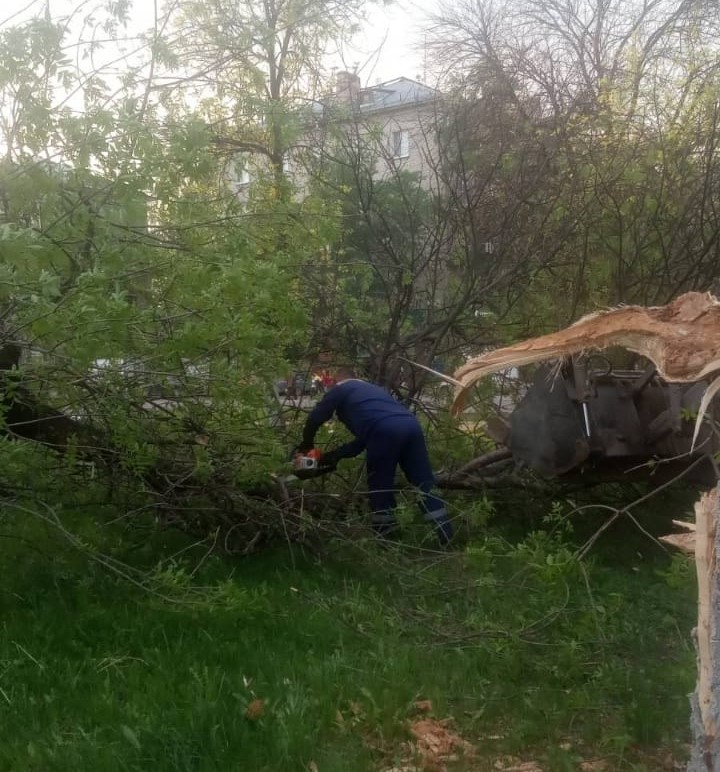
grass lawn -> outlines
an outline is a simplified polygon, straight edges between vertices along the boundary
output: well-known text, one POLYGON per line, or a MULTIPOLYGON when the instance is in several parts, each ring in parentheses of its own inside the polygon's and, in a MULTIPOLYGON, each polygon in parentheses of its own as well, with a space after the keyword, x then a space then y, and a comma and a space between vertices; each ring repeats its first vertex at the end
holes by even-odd
POLYGON ((447 725, 473 745, 472 757, 443 761, 442 770, 490 770, 513 766, 509 758, 536 763, 539 770, 672 770, 668 758, 681 759, 688 732, 688 694, 694 686, 695 663, 689 634, 695 618, 693 568, 681 558, 671 558, 649 541, 619 557, 607 535, 604 552, 579 565, 564 542, 541 531, 510 544, 500 533, 477 535, 467 547, 439 560, 411 547, 382 549, 373 543, 330 544, 322 556, 281 547, 233 562, 191 547, 172 560, 165 557, 186 544, 173 535, 131 541, 126 534, 66 520, 106 555, 149 572, 141 588, 73 548, 58 533, 33 521, 30 515, 7 512, 0 528, 2 631, 0 642, 0 770, 50 772, 181 771, 358 772, 410 768, 409 721, 453 718, 447 725), (582 767, 587 760, 604 766, 582 767))

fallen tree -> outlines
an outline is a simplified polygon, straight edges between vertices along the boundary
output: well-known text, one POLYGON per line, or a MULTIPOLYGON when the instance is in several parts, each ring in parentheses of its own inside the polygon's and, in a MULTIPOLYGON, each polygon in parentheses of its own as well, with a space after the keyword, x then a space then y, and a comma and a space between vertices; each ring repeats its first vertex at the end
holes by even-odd
MULTIPOLYGON (((507 467, 508 456, 518 468, 529 468, 542 477, 567 480, 581 473, 584 482, 646 477, 642 464, 653 463, 655 480, 660 483, 682 472, 697 459, 719 449, 718 437, 693 416, 704 414, 719 383, 709 377, 720 368, 720 305, 710 295, 687 293, 665 307, 648 308, 629 306, 587 316, 564 330, 484 353, 457 369, 453 380, 456 390, 451 411, 458 416, 466 410, 474 385, 490 374, 525 365, 539 364, 531 384, 506 420, 486 421, 485 431, 501 448, 472 461, 443 481, 474 488, 483 477, 497 475, 498 462, 507 467), (638 355, 632 369, 619 369, 601 352, 619 347, 638 355)), ((693 481, 713 485, 716 477, 711 463, 692 466, 693 481)))
POLYGON ((691 292, 680 296, 667 306, 652 307, 628 306, 589 315, 563 330, 492 351, 471 359, 454 373, 457 388, 453 404, 453 413, 457 415, 465 407, 471 387, 480 379, 490 374, 514 367, 562 359, 585 352, 619 346, 649 359, 655 366, 660 376, 671 382, 696 382, 720 370, 720 302, 708 293, 691 292))
MULTIPOLYGON (((666 306, 646 308, 635 306, 620 308, 586 316, 566 329, 483 354, 470 360, 454 373, 456 388, 453 411, 457 416, 467 404, 472 386, 483 377, 510 367, 564 360, 570 357, 619 346, 647 358, 660 376, 669 382, 701 382, 709 376, 715 376, 720 368, 720 302, 710 294, 687 293, 666 306)), ((720 569, 717 564, 718 542, 718 488, 700 498, 696 506, 696 524, 679 524, 691 528, 691 535, 665 537, 665 541, 695 556, 699 593, 699 613, 696 634, 698 657, 698 679, 695 694, 691 697, 693 745, 688 772, 705 772, 720 769, 720 659, 717 649, 716 631, 720 628, 720 569)), ((720 384, 720 376, 704 385, 693 440, 697 437, 704 413, 720 384)), ((585 426, 587 435, 591 434, 592 426, 589 421, 585 426)))
MULTIPOLYGON (((313 504, 303 499, 302 491, 293 491, 268 474, 263 480, 239 482, 234 464, 244 451, 224 442, 211 406, 188 400, 139 401, 133 382, 121 383, 116 389, 100 388, 88 378, 79 378, 73 386, 81 392, 80 406, 87 407, 98 401, 120 414, 122 423, 132 431, 129 442, 109 421, 107 413, 82 411, 76 418, 39 396, 31 369, 22 367, 22 346, 11 341, 0 347, 0 403, 3 417, 0 434, 41 453, 29 463, 42 465, 36 470, 32 495, 42 496, 42 489, 63 486, 71 501, 87 480, 74 478, 79 471, 87 472, 104 489, 103 499, 129 520, 148 512, 156 523, 186 531, 198 538, 213 537, 219 549, 234 553, 247 553, 274 535, 300 541, 305 537, 313 504), (150 453, 138 463, 138 447, 132 438, 146 436, 150 453)), ((0 486, 9 503, 29 495, 19 481, 6 474, 0 486)))

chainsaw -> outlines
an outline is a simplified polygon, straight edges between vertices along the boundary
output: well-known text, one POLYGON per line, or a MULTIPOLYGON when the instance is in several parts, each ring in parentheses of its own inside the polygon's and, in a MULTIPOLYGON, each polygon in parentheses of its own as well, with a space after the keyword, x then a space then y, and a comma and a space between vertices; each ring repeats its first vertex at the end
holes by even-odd
POLYGON ((296 453, 292 459, 293 473, 288 479, 296 478, 301 479, 307 479, 320 476, 336 470, 336 465, 323 463, 323 455, 321 450, 317 448, 313 448, 305 453, 296 453))

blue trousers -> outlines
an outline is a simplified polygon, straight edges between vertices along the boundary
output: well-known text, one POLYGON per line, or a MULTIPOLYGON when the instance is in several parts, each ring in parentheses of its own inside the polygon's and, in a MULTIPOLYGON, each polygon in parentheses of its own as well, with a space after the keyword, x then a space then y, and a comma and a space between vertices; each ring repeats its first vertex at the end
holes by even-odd
POLYGON ((432 492, 435 483, 422 428, 413 416, 400 416, 392 419, 385 419, 374 427, 367 439, 366 454, 369 496, 373 517, 373 526, 380 535, 388 535, 397 525, 392 512, 396 505, 395 492, 395 477, 398 464, 408 480, 421 494, 420 506, 425 519, 431 523, 442 543, 447 543, 453 535, 444 501, 432 492))

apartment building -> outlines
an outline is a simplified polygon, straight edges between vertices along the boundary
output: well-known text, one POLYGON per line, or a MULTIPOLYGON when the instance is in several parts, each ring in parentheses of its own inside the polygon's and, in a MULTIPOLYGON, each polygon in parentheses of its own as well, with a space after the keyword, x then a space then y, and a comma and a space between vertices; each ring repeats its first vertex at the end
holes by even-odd
MULTIPOLYGON (((348 155, 362 156, 363 162, 372 165, 375 179, 387 179, 401 171, 416 174, 428 191, 435 188, 437 157, 437 134, 440 93, 414 79, 399 77, 386 82, 363 87, 358 74, 342 71, 336 74, 332 92, 311 104, 303 120, 304 128, 297 140, 286 148, 284 156, 284 174, 295 186, 297 196, 301 198, 307 193, 310 180, 318 169, 339 160, 346 160, 348 155)), ((268 172, 267 155, 240 152, 229 169, 229 184, 241 199, 247 198, 253 182, 268 172)))
POLYGON ((334 95, 315 106, 313 136, 318 147, 327 145, 328 137, 340 138, 347 148, 359 148, 362 144, 375 163, 374 175, 381 180, 400 171, 415 173, 429 187, 432 183, 437 160, 437 131, 440 96, 439 92, 413 79, 402 77, 363 88, 357 74, 344 71, 336 74, 334 95))

